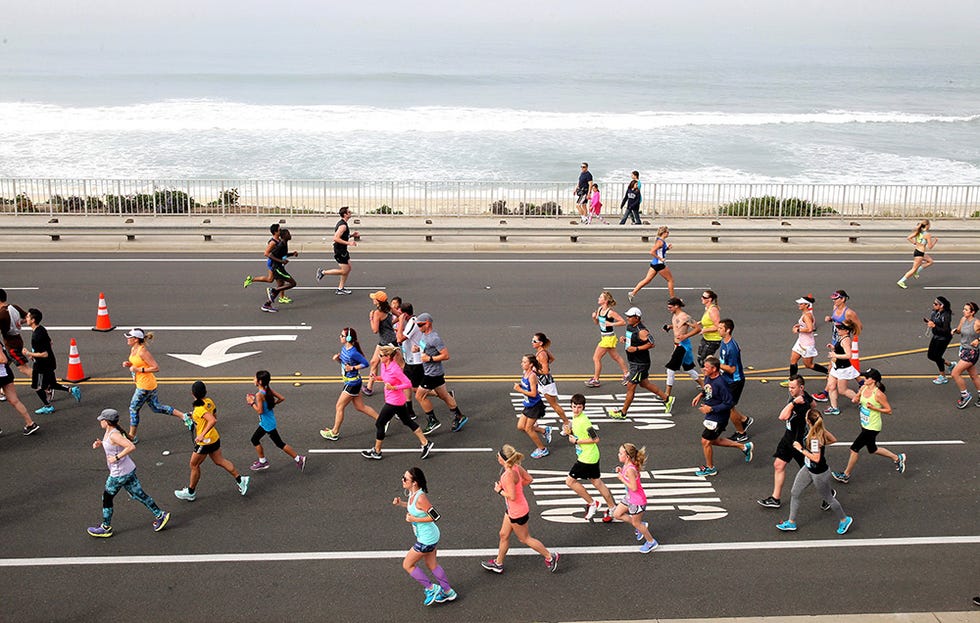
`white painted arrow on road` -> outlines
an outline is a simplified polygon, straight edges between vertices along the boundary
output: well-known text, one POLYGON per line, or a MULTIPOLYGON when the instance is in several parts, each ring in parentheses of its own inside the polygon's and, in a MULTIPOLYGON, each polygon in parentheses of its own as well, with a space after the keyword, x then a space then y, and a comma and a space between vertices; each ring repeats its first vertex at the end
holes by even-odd
POLYGON ((266 335, 262 336, 248 336, 226 339, 215 342, 206 347, 200 355, 192 354, 181 354, 167 353, 170 356, 201 367, 207 368, 257 354, 262 351, 252 351, 241 353, 227 353, 229 349, 242 344, 257 342, 280 341, 293 341, 297 340, 297 335, 266 335))

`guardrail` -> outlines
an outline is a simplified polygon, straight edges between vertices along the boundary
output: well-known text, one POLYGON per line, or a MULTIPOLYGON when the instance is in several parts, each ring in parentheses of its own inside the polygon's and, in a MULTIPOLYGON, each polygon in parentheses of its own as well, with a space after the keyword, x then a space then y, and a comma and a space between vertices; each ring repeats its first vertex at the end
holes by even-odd
MULTIPOLYGON (((341 206, 350 206, 357 214, 383 214, 413 216, 504 216, 526 218, 547 218, 577 214, 572 182, 368 181, 210 179, 206 180, 76 179, 0 178, 0 214, 164 215, 168 214, 282 216, 309 214, 334 214, 341 206)), ((828 215, 853 218, 967 218, 980 216, 980 185, 885 185, 763 184, 681 183, 647 181, 643 186, 642 214, 659 217, 738 216, 793 218, 816 218, 828 215)), ((600 182, 606 216, 617 215, 627 182, 600 182)))

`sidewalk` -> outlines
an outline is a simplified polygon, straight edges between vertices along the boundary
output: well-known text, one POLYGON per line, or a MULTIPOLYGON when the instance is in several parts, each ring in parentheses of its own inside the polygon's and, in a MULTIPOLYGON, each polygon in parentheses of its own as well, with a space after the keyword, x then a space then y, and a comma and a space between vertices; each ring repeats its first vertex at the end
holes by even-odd
MULTIPOLYGON (((629 623, 694 623, 698 622, 711 623, 975 623, 980 622, 980 608, 972 611, 877 614, 824 615, 804 616, 737 617, 702 619, 655 619, 630 621, 629 623)), ((623 621, 592 621, 589 623, 627 623, 623 621)))

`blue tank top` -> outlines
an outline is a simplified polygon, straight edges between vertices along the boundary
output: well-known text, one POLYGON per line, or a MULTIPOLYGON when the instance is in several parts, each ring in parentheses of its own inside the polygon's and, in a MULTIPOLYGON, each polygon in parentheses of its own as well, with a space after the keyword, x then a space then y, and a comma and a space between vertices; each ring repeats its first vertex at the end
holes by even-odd
MULTIPOLYGON (((438 543, 440 536, 440 532, 438 527, 435 522, 412 522, 413 531, 417 541, 425 545, 433 545, 438 543)), ((428 516, 427 512, 422 511, 415 505, 419 495, 423 492, 419 491, 409 496, 407 508, 408 513, 414 517, 421 518, 428 516)))
POLYGON ((839 337, 836 325, 844 323, 846 319, 846 315, 849 308, 845 305, 842 309, 839 315, 833 312, 831 314, 831 319, 834 324, 832 332, 832 341, 835 346, 839 341, 839 337))
MULTIPOLYGON (((523 403, 522 403, 524 407, 529 407, 534 406, 541 402, 540 390, 535 397, 531 397, 524 394, 523 403)), ((529 392, 531 388, 529 380, 527 377, 522 376, 520 380, 520 385, 523 390, 529 392)))
POLYGON ((260 420, 259 425, 264 431, 269 432, 277 428, 277 424, 273 408, 269 407, 266 399, 267 395, 266 390, 259 390, 256 394, 256 400, 260 401, 263 411, 259 414, 260 420))
POLYGON ((601 306, 597 311, 597 318, 600 335, 604 337, 615 334, 612 326, 607 324, 609 311, 607 308, 604 314, 601 306))
POLYGON ((657 242, 661 242, 662 244, 657 250, 653 260, 651 263, 654 264, 664 264, 665 262, 666 254, 668 250, 666 240, 662 238, 658 237, 656 240, 657 242))

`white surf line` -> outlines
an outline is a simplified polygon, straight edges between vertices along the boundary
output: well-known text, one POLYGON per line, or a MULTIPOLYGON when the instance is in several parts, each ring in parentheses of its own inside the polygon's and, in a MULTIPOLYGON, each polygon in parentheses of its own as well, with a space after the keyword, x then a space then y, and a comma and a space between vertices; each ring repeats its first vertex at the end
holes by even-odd
MULTIPOLYGON (((454 452, 458 453, 475 452, 494 452, 494 448, 441 448, 434 446, 431 451, 434 453, 445 453, 454 452)), ((309 449, 307 453, 314 454, 359 454, 364 450, 360 449, 309 449)), ((408 449, 395 449, 383 448, 382 454, 399 453, 416 453, 420 452, 420 447, 408 449)))
MULTIPOLYGON (((924 441, 886 441, 876 440, 876 445, 886 446, 899 445, 965 445, 966 442, 962 440, 946 440, 924 441)), ((835 446, 850 446, 852 442, 842 442, 840 441, 831 445, 835 446)))
MULTIPOLYGON (((229 553, 166 555, 100 556, 16 558, 0 558, 0 567, 41 567, 132 564, 141 565, 211 563, 251 563, 277 561, 338 561, 404 559, 405 549, 393 550, 367 551, 283 552, 229 553)), ((724 551, 738 550, 747 551, 876 547, 895 547, 980 544, 980 536, 937 536, 933 537, 911 537, 856 539, 790 540, 768 542, 661 544, 655 556, 672 553, 724 551)), ((572 554, 591 555, 625 554, 636 557, 636 545, 620 546, 573 546, 553 549, 564 555, 572 554)), ((473 558, 486 558, 496 555, 497 549, 439 549, 440 557, 473 558)), ((539 556, 529 548, 511 548, 509 555, 524 556, 539 556)))
MULTIPOLYGON (((145 329, 151 331, 163 331, 167 330, 178 331, 280 331, 293 331, 312 330, 312 325, 292 325, 280 326, 276 325, 236 326, 156 326, 144 325, 145 329)), ((92 326, 45 326, 50 331, 87 331, 92 330, 92 326)), ((131 327, 127 326, 118 326, 112 331, 128 331, 131 327)), ((31 331, 29 327, 23 327, 22 330, 31 331)))

